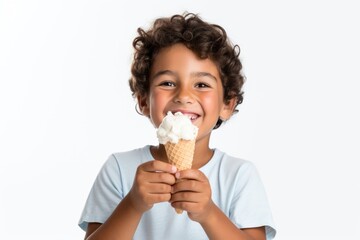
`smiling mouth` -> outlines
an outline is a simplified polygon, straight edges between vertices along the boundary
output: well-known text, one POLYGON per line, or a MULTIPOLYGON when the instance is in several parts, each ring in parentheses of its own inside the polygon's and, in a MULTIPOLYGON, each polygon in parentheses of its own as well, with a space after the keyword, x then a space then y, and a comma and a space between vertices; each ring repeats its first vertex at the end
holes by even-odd
POLYGON ((175 112, 180 112, 184 115, 188 117, 191 121, 195 121, 199 116, 198 114, 188 112, 178 111, 174 111, 173 114, 177 113, 175 112))

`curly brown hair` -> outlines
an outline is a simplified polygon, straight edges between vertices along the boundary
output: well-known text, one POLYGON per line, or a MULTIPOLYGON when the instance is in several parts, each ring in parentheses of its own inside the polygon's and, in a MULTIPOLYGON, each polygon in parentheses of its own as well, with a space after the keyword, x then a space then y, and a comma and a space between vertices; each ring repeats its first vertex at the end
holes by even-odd
MULTIPOLYGON (((235 107, 243 102, 243 93, 242 88, 245 78, 242 72, 242 64, 239 58, 240 53, 240 49, 238 45, 233 45, 227 36, 226 32, 221 26, 203 21, 198 15, 191 13, 185 13, 182 15, 174 15, 168 18, 160 18, 155 20, 151 28, 146 31, 141 28, 137 28, 138 36, 134 39, 133 44, 135 51, 131 69, 132 76, 129 81, 130 88, 132 92, 133 97, 144 96, 148 94, 150 84, 149 75, 153 60, 159 51, 163 48, 171 46, 178 43, 181 43, 194 52, 199 58, 204 59, 209 58, 217 65, 224 90, 224 102, 228 103, 230 99, 236 98, 235 107)), ((222 122, 220 118, 215 128, 220 126, 222 122)))

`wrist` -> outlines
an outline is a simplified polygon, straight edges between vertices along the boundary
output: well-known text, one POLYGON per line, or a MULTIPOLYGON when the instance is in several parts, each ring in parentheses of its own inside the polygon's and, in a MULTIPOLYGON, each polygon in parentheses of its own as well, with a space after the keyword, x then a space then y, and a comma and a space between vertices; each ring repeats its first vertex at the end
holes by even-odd
POLYGON ((123 204, 127 206, 128 209, 132 212, 137 215, 142 216, 142 214, 148 209, 144 209, 138 206, 138 204, 136 204, 136 199, 134 199, 133 195, 132 197, 131 190, 125 197, 122 201, 123 204))
POLYGON ((217 220, 218 212, 219 211, 220 211, 216 204, 211 201, 211 203, 209 203, 209 207, 208 208, 205 212, 207 213, 205 214, 204 214, 199 218, 198 218, 197 222, 202 225, 210 225, 217 220))

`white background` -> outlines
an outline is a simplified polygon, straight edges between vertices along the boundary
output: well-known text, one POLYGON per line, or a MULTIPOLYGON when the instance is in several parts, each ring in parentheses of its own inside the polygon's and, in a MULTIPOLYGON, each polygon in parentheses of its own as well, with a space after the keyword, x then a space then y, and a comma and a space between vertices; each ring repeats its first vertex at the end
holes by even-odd
POLYGON ((157 17, 181 13, 186 10, 197 13, 205 20, 224 26, 233 42, 239 44, 246 77, 245 100, 239 108, 239 113, 213 134, 212 146, 255 163, 266 188, 278 231, 277 240, 360 239, 359 148, 360 144, 359 113, 359 68, 360 44, 359 29, 360 15, 355 0, 329 1, 207 1, 203 0, 161 1, 114 1, 64 0, 60 1, 38 0, 0 0, 0 219, 0 239, 28 239, 47 240, 82 239, 84 234, 77 224, 89 190, 102 164, 112 152, 127 150, 156 143, 155 130, 146 118, 136 114, 127 81, 130 75, 132 43, 137 27, 146 27, 157 17))

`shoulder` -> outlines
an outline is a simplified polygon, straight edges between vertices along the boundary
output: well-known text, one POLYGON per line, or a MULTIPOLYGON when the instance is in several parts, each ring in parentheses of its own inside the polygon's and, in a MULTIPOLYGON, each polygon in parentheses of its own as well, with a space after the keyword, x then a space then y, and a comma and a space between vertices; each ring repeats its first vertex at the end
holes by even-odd
POLYGON ((112 175, 117 173, 117 175, 121 172, 125 172, 125 173, 132 170, 144 162, 150 160, 151 156, 149 148, 151 146, 143 146, 145 147, 119 152, 115 152, 110 155, 103 165, 102 170, 102 172, 107 172, 112 175))
POLYGON ((238 172, 239 170, 246 171, 252 171, 256 169, 254 164, 250 161, 245 159, 233 156, 222 151, 218 149, 215 149, 214 154, 214 159, 217 164, 222 168, 226 168, 230 170, 238 172))
POLYGON ((149 148, 151 147, 147 145, 141 148, 138 148, 126 151, 119 152, 115 152, 110 155, 107 161, 111 163, 111 164, 115 164, 120 166, 124 164, 124 163, 129 164, 133 164, 138 165, 144 161, 150 160, 151 156, 149 148))
POLYGON ((208 172, 209 176, 213 176, 217 178, 217 181, 221 181, 234 186, 234 185, 241 184, 239 185, 247 184, 250 182, 260 182, 260 178, 256 167, 253 162, 237 157, 228 154, 218 149, 215 149, 214 156, 212 160, 211 167, 208 172))

